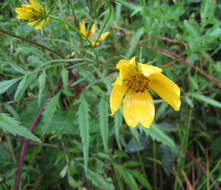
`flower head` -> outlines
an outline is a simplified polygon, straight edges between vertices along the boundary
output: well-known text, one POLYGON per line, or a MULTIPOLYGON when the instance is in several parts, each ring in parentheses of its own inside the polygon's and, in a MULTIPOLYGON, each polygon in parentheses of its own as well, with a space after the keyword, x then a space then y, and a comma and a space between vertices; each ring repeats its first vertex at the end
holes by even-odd
MULTIPOLYGON (((85 36, 89 38, 93 36, 94 35, 96 31, 96 27, 95 24, 92 25, 90 30, 91 31, 87 32, 85 24, 85 20, 83 20, 80 24, 80 32, 85 35, 85 36)), ((97 37, 91 41, 91 43, 94 47, 94 45, 99 45, 99 41, 102 40, 104 40, 109 34, 109 32, 104 32, 106 33, 101 34, 99 39, 97 38, 99 37, 97 37)), ((84 40, 86 39, 84 38, 83 38, 84 40)))
POLYGON ((30 4, 22 4, 22 7, 20 8, 15 8, 16 13, 18 14, 17 18, 19 19, 23 19, 28 21, 28 25, 34 26, 35 24, 35 29, 42 29, 42 28, 46 22, 47 25, 50 20, 51 19, 47 17, 47 14, 43 6, 42 6, 33 0, 29 0, 30 4))
POLYGON ((180 96, 180 88, 171 80, 161 73, 162 69, 158 67, 139 63, 136 65, 134 56, 132 59, 128 61, 123 59, 119 61, 116 67, 120 72, 116 80, 113 84, 113 89, 110 96, 110 106, 112 114, 110 115, 114 115, 119 108, 122 100, 125 94, 125 97, 123 103, 123 113, 127 124, 131 127, 136 127, 138 123, 142 124, 144 127, 149 128, 154 119, 155 113, 155 109, 152 98, 149 92, 149 88, 155 92, 170 105, 172 106, 174 110, 178 111, 180 107, 181 103, 180 96))

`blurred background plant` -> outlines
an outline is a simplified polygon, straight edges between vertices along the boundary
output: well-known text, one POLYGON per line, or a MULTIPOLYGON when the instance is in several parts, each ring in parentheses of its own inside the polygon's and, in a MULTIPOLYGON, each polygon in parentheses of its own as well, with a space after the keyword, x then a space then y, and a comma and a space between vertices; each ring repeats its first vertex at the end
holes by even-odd
POLYGON ((221 2, 214 0, 188 0, 184 1, 168 0, 106 0, 89 0, 37 1, 53 15, 51 21, 41 30, 36 30, 22 21, 16 19, 15 7, 21 7, 21 2, 9 0, 0 1, 0 132, 0 190, 14 189, 17 168, 21 167, 19 156, 24 153, 24 159, 19 186, 21 190, 30 189, 102 189, 106 190, 119 189, 146 189, 150 190, 169 189, 197 189, 220 189, 221 177, 221 139, 220 135, 221 127, 221 90, 221 61, 221 2), (113 117, 109 117, 109 96, 112 88, 111 84, 117 76, 116 63, 123 58, 128 59, 134 56, 142 63, 149 63, 163 68, 163 73, 180 86, 182 94, 182 103, 180 112, 176 112, 155 94, 156 118, 150 129, 146 129, 141 126, 132 129, 126 125, 120 109, 113 117), (98 46, 92 46, 77 33, 84 18, 87 23, 87 32, 95 22, 97 31, 91 40, 105 32, 110 32, 107 38, 101 41, 98 46))

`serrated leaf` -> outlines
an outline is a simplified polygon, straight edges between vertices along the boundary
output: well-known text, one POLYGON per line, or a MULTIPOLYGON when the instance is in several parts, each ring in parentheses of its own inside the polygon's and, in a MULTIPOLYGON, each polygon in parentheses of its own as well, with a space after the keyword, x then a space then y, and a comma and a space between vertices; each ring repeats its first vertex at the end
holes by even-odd
POLYGON ((211 98, 198 93, 188 93, 188 95, 207 104, 209 104, 216 107, 221 108, 221 103, 211 98))
POLYGON ((131 189, 135 190, 139 190, 138 186, 135 179, 134 178, 126 169, 119 165, 115 164, 114 165, 116 169, 117 169, 119 173, 123 178, 126 183, 127 184, 128 184, 131 189))
POLYGON ((22 80, 20 82, 18 86, 15 94, 14 97, 15 100, 20 100, 21 98, 24 94, 26 90, 36 77, 37 76, 35 72, 35 74, 33 73, 29 73, 31 74, 26 74, 22 80))
POLYGON ((138 13, 143 11, 143 7, 139 5, 134 4, 136 3, 131 3, 127 1, 123 0, 118 0, 116 1, 122 4, 122 5, 134 11, 132 13, 130 16, 134 16, 135 15, 138 13))
POLYGON ((38 82, 39 86, 38 101, 39 106, 40 105, 42 96, 42 93, 44 89, 46 81, 46 74, 45 70, 44 70, 39 77, 38 82))
POLYGON ((83 148, 84 164, 84 167, 86 174, 88 169, 88 164, 89 146, 89 141, 90 137, 89 130, 89 107, 86 101, 83 92, 80 97, 80 105, 78 111, 78 120, 80 132, 81 139, 83 148))
POLYGON ((0 94, 2 94, 7 91, 8 87, 9 88, 18 81, 20 80, 20 78, 16 78, 14 79, 1 81, 0 84, 0 94))
POLYGON ((92 182, 94 185, 102 189, 109 190, 113 190, 115 189, 112 183, 108 183, 104 177, 100 175, 96 172, 94 172, 90 170, 88 170, 88 177, 92 182))
POLYGON ((48 126, 54 115, 56 111, 58 106, 59 106, 59 101, 60 93, 57 93, 56 95, 49 100, 45 108, 45 112, 44 110, 43 114, 45 125, 43 130, 44 134, 47 130, 48 126))
POLYGON ((128 169, 128 172, 134 176, 146 189, 147 187, 147 190, 152 190, 152 187, 150 183, 147 178, 143 175, 137 170, 134 170, 128 169))
POLYGON ((24 127, 20 126, 19 122, 12 117, 4 113, 0 113, 0 128, 4 131, 8 132, 13 135, 18 135, 26 138, 40 143, 41 141, 24 127))
POLYGON ((64 67, 63 66, 61 73, 62 81, 64 85, 65 90, 68 86, 68 73, 69 73, 67 69, 64 67))
POLYGON ((160 126, 154 123, 152 123, 151 127, 149 129, 145 128, 142 129, 145 130, 146 133, 150 135, 152 139, 156 140, 164 144, 169 146, 171 149, 177 153, 178 153, 178 149, 177 149, 176 145, 172 139, 166 134, 164 132, 160 127, 160 126))
POLYGON ((99 123, 101 135, 102 139, 105 152, 109 152, 108 143, 108 133, 109 135, 108 126, 108 105, 106 101, 105 102, 104 97, 102 97, 100 102, 98 106, 99 118, 99 123))
POLYGON ((120 128, 122 125, 122 123, 123 119, 121 113, 118 111, 119 112, 115 113, 114 118, 114 128, 115 136, 118 146, 121 151, 122 147, 121 149, 120 139, 120 135, 119 134, 120 128))
POLYGON ((21 90, 22 92, 25 86, 26 81, 27 83, 27 79, 28 75, 25 75, 24 77, 20 82, 17 88, 16 92, 14 96, 14 98, 16 101, 18 97, 21 92, 21 90))
POLYGON ((27 74, 27 70, 26 72, 22 67, 17 66, 19 65, 9 63, 9 64, 14 70, 15 71, 24 75, 27 74))

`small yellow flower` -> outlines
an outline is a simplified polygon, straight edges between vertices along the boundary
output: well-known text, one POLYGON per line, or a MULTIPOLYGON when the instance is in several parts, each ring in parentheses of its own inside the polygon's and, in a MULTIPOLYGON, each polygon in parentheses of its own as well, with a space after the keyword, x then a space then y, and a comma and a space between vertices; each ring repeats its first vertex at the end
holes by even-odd
POLYGON ((125 94, 125 97, 123 103, 123 111, 124 117, 128 126, 132 127, 136 127, 139 122, 143 127, 149 128, 154 119, 155 113, 155 109, 153 101, 151 96, 148 90, 150 88, 155 92, 170 105, 172 106, 174 110, 178 111, 180 107, 181 103, 180 96, 180 88, 171 80, 161 73, 162 69, 158 67, 139 63, 136 66, 135 60, 135 56, 129 61, 123 59, 119 61, 116 67, 120 72, 116 80, 113 84, 113 89, 110 96, 110 106, 112 114, 110 115, 114 115, 119 108, 122 100, 125 94))
MULTIPOLYGON (((85 24, 85 20, 83 20, 80 24, 80 32, 89 38, 93 36, 94 35, 96 31, 96 27, 95 24, 93 24, 89 32, 87 32, 85 24)), ((94 47, 94 45, 99 45, 99 42, 100 40, 104 40, 109 34, 109 32, 104 32, 106 33, 101 34, 100 38, 98 40, 98 37, 97 37, 91 41, 91 43, 94 47)), ((84 38, 83 38, 84 40, 86 39, 84 38)))
POLYGON ((47 17, 47 14, 43 6, 42 6, 33 0, 29 0, 30 4, 22 4, 22 7, 20 8, 15 8, 16 13, 18 14, 17 18, 19 19, 23 19, 28 21, 28 25, 32 25, 31 26, 35 25, 35 29, 42 29, 42 28, 46 22, 47 25, 50 20, 51 19, 47 17))

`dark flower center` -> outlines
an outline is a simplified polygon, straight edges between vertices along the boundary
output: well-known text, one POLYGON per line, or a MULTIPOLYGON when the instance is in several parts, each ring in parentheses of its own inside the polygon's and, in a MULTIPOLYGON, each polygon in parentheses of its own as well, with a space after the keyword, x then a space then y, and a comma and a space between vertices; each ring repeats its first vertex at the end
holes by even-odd
POLYGON ((144 74, 138 73, 134 75, 130 77, 130 78, 127 82, 127 84, 128 88, 134 92, 138 93, 139 92, 144 92, 147 88, 148 90, 148 82, 149 82, 148 78, 143 75, 144 74))

